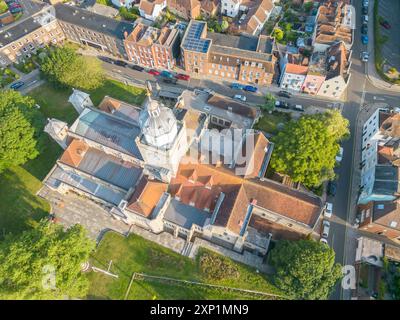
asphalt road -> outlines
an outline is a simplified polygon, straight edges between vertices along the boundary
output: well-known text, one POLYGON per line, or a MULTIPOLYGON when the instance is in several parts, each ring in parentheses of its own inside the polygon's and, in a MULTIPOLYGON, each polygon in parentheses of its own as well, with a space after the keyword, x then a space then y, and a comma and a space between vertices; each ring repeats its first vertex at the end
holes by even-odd
MULTIPOLYGON (((333 203, 333 216, 331 220, 331 228, 328 242, 334 248, 336 255, 336 261, 342 264, 351 263, 354 261, 355 251, 349 248, 355 248, 355 239, 348 236, 348 230, 354 222, 353 217, 350 213, 355 211, 351 204, 353 199, 349 197, 357 197, 357 188, 352 181, 353 168, 359 164, 353 162, 355 152, 360 152, 360 150, 355 150, 355 139, 361 139, 361 137, 355 134, 356 130, 357 116, 359 112, 363 107, 372 105, 378 102, 383 102, 393 107, 398 107, 399 95, 392 92, 376 88, 368 79, 366 75, 366 65, 359 59, 361 51, 367 51, 372 50, 374 44, 369 44, 368 48, 360 42, 361 34, 360 30, 361 22, 361 2, 356 3, 357 21, 357 27, 354 40, 352 58, 351 77, 347 92, 347 102, 344 104, 342 114, 350 121, 350 127, 351 137, 343 143, 344 155, 342 162, 336 171, 338 178, 337 194, 334 198, 328 197, 328 201, 333 203)), ((330 299, 350 299, 350 290, 341 290, 340 284, 338 284, 335 291, 330 299)), ((373 31, 373 22, 370 18, 369 26, 369 30, 373 31)), ((372 3, 370 3, 370 17, 372 17, 372 3)))

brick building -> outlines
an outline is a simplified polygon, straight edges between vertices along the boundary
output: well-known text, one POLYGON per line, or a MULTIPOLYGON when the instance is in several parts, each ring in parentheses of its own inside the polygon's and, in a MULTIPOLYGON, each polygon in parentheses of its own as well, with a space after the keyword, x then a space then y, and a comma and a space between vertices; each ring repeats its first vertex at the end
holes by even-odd
POLYGON ((98 50, 106 52, 118 57, 126 57, 124 45, 124 33, 126 32, 130 33, 133 29, 133 24, 127 22, 123 22, 94 13, 87 10, 62 4, 54 5, 57 20, 67 39, 74 42, 89 46, 98 50))
POLYGON ((214 76, 232 80, 237 80, 244 83, 250 83, 264 85, 271 84, 275 73, 276 58, 273 54, 273 39, 265 36, 258 37, 247 35, 234 36, 225 34, 211 33, 207 34, 207 23, 203 21, 198 21, 192 20, 189 25, 182 40, 181 48, 182 60, 184 68, 187 72, 208 76, 214 76))
POLYGON ((51 43, 56 44, 61 42, 65 39, 64 34, 57 21, 55 16, 54 7, 47 6, 32 16, 5 30, 0 35, 0 63, 3 67, 12 63, 17 62, 25 58, 29 58, 32 54, 36 53, 37 49, 45 46, 51 43))
POLYGON ((144 24, 137 24, 131 34, 127 34, 124 43, 126 52, 129 60, 140 65, 162 69, 171 69, 175 66, 177 58, 179 54, 179 42, 180 36, 178 30, 165 27, 160 30, 156 28, 143 25, 144 24))

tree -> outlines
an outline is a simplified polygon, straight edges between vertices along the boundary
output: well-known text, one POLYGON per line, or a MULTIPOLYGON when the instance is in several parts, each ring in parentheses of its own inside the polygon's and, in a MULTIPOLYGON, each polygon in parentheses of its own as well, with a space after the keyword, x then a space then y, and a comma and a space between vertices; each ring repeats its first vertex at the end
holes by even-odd
POLYGON ((87 238, 85 229, 81 225, 76 225, 64 231, 62 226, 43 221, 34 224, 33 228, 17 236, 7 236, 0 247, 0 299, 61 299, 67 297, 85 297, 88 290, 88 280, 81 272, 81 264, 88 261, 89 255, 94 248, 94 242, 87 238))
POLYGON ((0 172, 11 166, 24 164, 27 160, 35 158, 38 154, 36 138, 40 131, 39 129, 42 122, 42 118, 40 114, 34 107, 34 100, 29 97, 22 96, 19 92, 12 90, 7 90, 0 93, 0 172))
POLYGON ((312 240, 301 240, 295 241, 281 240, 271 252, 271 263, 276 269, 276 274, 274 278, 276 285, 287 294, 296 299, 305 299, 309 300, 322 299, 327 299, 333 287, 342 275, 340 264, 335 263, 335 253, 333 249, 326 245, 312 240))
POLYGON ((283 39, 284 35, 284 34, 283 30, 279 28, 275 28, 272 34, 272 36, 277 40, 275 41, 279 41, 283 39))
POLYGON ((261 106, 261 109, 270 113, 274 110, 275 106, 276 99, 275 96, 270 93, 268 93, 265 98, 265 104, 261 106))
POLYGON ((334 139, 338 141, 348 138, 350 134, 349 129, 349 120, 343 117, 340 111, 335 109, 336 110, 329 110, 319 116, 321 116, 321 121, 325 123, 328 133, 328 134, 332 135, 334 139))
POLYGON ((224 20, 223 20, 221 24, 221 27, 222 31, 226 31, 228 29, 229 25, 228 21, 224 20))
POLYGON ((308 187, 318 187, 323 181, 334 178, 335 157, 339 151, 339 141, 348 134, 348 121, 341 116, 340 113, 331 112, 321 115, 307 115, 303 116, 297 121, 293 120, 286 124, 284 128, 273 139, 275 146, 271 161, 271 166, 275 171, 289 175, 294 181, 302 183, 308 187))
POLYGON ((58 85, 65 87, 77 87, 83 89, 89 90, 97 88, 103 83, 104 77, 104 73, 100 61, 93 57, 87 57, 78 55, 72 48, 66 47, 56 47, 45 60, 41 66, 41 70, 48 79, 50 81, 58 85))

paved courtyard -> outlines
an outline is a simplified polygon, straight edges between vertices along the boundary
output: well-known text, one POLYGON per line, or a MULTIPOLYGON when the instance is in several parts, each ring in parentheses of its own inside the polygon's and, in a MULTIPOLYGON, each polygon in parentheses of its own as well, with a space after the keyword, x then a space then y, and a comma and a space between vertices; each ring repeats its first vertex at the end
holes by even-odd
POLYGON ((137 234, 148 240, 158 243, 176 252, 181 253, 185 245, 185 240, 181 238, 176 238, 171 234, 164 232, 159 234, 155 234, 136 226, 130 226, 116 219, 104 208, 85 198, 72 193, 63 195, 53 191, 44 186, 38 194, 50 202, 52 209, 52 213, 54 213, 58 222, 67 227, 71 226, 78 223, 84 226, 88 231, 90 237, 99 241, 104 233, 109 230, 113 230, 122 234, 127 235, 131 233, 137 234))
POLYGON ((55 215, 58 222, 68 227, 78 223, 84 226, 88 231, 90 237, 98 241, 103 233, 110 229, 126 235, 129 231, 129 225, 115 219, 102 207, 86 199, 71 193, 66 195, 62 195, 52 191, 46 187, 43 187, 39 194, 39 195, 48 200, 51 205, 52 211, 55 215))

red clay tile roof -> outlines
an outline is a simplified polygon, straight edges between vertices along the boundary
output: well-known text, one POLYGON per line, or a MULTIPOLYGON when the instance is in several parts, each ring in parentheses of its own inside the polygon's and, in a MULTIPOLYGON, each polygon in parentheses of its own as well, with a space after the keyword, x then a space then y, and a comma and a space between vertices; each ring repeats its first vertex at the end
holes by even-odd
POLYGON ((167 191, 168 185, 164 183, 148 179, 147 177, 143 176, 137 185, 131 197, 128 202, 127 209, 138 214, 148 217, 151 215, 154 209, 157 205, 163 193, 167 191))
POLYGON ((249 159, 243 164, 237 164, 237 167, 242 168, 246 167, 244 177, 247 178, 252 178, 257 177, 261 169, 266 153, 266 149, 270 143, 268 139, 261 133, 253 133, 246 136, 246 141, 249 139, 254 139, 254 148, 251 152, 250 156, 246 158, 246 142, 242 145, 242 152, 241 154, 244 159, 249 159))
POLYGON ((236 175, 231 171, 223 167, 216 167, 211 165, 194 163, 190 163, 190 160, 186 159, 180 165, 177 175, 171 181, 169 189, 169 193, 173 196, 178 196, 183 203, 193 205, 200 210, 208 209, 212 212, 221 193, 225 193, 225 198, 217 215, 215 224, 226 227, 234 232, 239 233, 246 214, 248 205, 251 201, 256 200, 258 206, 287 217, 310 226, 314 225, 320 213, 322 205, 320 198, 287 187, 278 183, 271 181, 261 181, 254 179, 245 179, 236 175), (211 189, 205 187, 208 180, 211 175, 213 181, 211 189), (196 180, 189 181, 189 177, 193 177, 194 170, 196 173, 196 180))
POLYGON ((309 67, 300 65, 288 63, 286 66, 285 72, 287 73, 303 75, 306 75, 309 67))
POLYGON ((80 163, 83 158, 85 153, 89 148, 89 146, 83 141, 76 139, 74 139, 67 148, 64 152, 59 160, 60 161, 64 163, 73 167, 78 167, 80 163))

